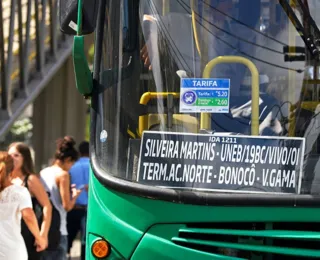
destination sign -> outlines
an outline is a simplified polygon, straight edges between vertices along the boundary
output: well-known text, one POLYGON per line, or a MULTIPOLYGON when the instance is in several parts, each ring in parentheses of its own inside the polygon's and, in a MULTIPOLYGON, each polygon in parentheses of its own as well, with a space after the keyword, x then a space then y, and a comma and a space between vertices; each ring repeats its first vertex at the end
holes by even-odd
POLYGON ((304 138, 267 137, 259 136, 190 134, 180 133, 154 132, 148 131, 143 134, 141 145, 137 181, 143 184, 156 186, 186 189, 210 190, 240 192, 296 193, 300 193, 302 170, 305 142, 304 138))
POLYGON ((180 112, 183 113, 196 112, 219 113, 228 113, 229 111, 230 79, 216 79, 194 78, 182 78, 181 83, 180 112))

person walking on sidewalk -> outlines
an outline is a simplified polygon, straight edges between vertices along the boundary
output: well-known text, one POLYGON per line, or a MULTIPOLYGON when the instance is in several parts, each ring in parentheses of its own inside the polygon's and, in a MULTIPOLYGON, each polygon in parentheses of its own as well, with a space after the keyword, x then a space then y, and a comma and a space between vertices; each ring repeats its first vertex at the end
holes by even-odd
POLYGON ((81 238, 81 260, 85 260, 85 252, 86 230, 87 208, 88 201, 88 197, 89 171, 90 167, 89 154, 89 143, 86 141, 82 141, 79 146, 80 159, 73 165, 69 172, 70 173, 71 181, 79 189, 83 189, 83 191, 77 199, 75 207, 68 213, 67 218, 68 242, 68 251, 69 255, 72 247, 72 244, 78 233, 80 230, 81 238))
MULTIPOLYGON (((12 183, 22 186, 27 188, 31 196, 33 209, 36 215, 39 225, 41 235, 46 241, 48 246, 48 235, 50 227, 52 216, 52 207, 47 193, 44 186, 39 177, 39 174, 35 174, 34 165, 31 154, 30 148, 26 144, 19 142, 10 144, 8 151, 9 155, 13 158, 14 166, 11 176, 12 183)), ((34 243, 35 243, 34 238, 32 234, 24 221, 22 221, 21 228, 21 232, 25 242, 28 252, 28 256, 30 260, 40 260, 43 252, 37 252, 34 243)))
POLYGON ((25 243, 21 233, 21 218, 24 220, 35 239, 35 243, 36 251, 41 251, 45 250, 47 242, 41 235, 35 214, 32 208, 32 204, 31 197, 28 191, 25 187, 11 183, 11 177, 10 175, 13 169, 13 158, 6 152, 0 151, 0 230, 0 260, 28 260, 28 255, 25 243))
POLYGON ((61 235, 60 244, 57 250, 43 252, 43 260, 66 260, 67 258, 68 243, 67 220, 67 212, 73 208, 77 199, 81 192, 81 190, 77 189, 70 184, 70 177, 68 172, 74 163, 78 158, 78 153, 74 146, 75 142, 73 138, 69 136, 66 136, 57 140, 56 144, 57 144, 56 148, 55 159, 53 165, 44 169, 40 173, 41 177, 49 190, 51 201, 60 214, 60 229, 61 235))

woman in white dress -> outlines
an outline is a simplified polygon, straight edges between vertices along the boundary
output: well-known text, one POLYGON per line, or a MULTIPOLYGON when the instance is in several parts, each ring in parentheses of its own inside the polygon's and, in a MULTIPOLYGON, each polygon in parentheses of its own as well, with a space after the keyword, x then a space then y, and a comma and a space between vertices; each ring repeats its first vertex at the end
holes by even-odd
MULTIPOLYGON (((44 186, 39 175, 35 173, 30 147, 22 142, 15 142, 10 145, 8 149, 8 154, 13 158, 14 166, 11 176, 11 183, 26 187, 31 195, 32 206, 39 224, 40 232, 41 236, 48 241, 48 237, 51 224, 52 211, 52 207, 44 186)), ((21 222, 21 232, 25 242, 28 253, 29 260, 41 260, 42 252, 36 252, 34 237, 24 221, 21 222)))
POLYGON ((30 195, 27 189, 21 186, 11 184, 10 175, 13 169, 13 158, 5 152, 0 152, 0 231, 0 260, 27 260, 28 258, 26 247, 21 232, 21 216, 23 219, 35 238, 37 250, 42 251, 45 249, 46 241, 41 237, 40 232, 35 215, 32 208, 32 204, 30 195))

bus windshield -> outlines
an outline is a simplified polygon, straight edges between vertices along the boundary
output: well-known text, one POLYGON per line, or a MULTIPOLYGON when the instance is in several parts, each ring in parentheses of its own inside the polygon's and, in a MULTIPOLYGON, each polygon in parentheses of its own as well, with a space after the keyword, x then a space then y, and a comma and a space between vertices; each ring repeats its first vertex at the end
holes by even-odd
POLYGON ((317 0, 285 1, 271 0, 129 0, 108 0, 106 7, 102 43, 102 61, 95 128, 95 153, 99 166, 105 174, 127 181, 166 189, 195 190, 203 192, 224 192, 315 194, 320 193, 320 148, 318 139, 320 132, 319 65, 318 46, 319 42, 320 4, 317 0), (293 22, 288 12, 288 8, 297 20, 293 22))

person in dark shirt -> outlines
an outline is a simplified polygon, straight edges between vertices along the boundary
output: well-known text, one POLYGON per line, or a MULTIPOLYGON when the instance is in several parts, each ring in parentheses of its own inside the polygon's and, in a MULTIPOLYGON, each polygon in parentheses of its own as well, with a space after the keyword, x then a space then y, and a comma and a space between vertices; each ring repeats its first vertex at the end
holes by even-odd
POLYGON ((78 233, 80 230, 81 238, 81 259, 85 259, 85 252, 86 230, 86 220, 87 214, 88 194, 89 172, 90 165, 89 156, 89 144, 86 140, 80 143, 79 148, 80 157, 78 161, 72 167, 69 172, 70 173, 71 183, 75 184, 77 189, 83 189, 83 191, 78 198, 75 206, 72 211, 69 212, 67 218, 68 242, 68 251, 69 255, 72 245, 72 244, 78 233))

